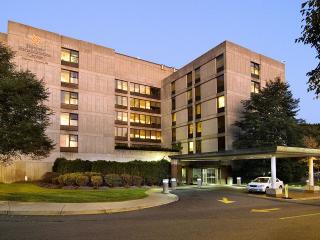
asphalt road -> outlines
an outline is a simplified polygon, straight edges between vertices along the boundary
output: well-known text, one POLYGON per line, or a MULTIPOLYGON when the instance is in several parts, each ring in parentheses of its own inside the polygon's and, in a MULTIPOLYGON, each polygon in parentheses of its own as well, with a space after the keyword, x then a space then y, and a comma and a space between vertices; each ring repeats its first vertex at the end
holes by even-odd
POLYGON ((178 190, 174 193, 179 195, 180 201, 164 206, 138 211, 105 215, 63 216, 40 217, 36 216, 0 216, 0 239, 21 239, 40 240, 51 239, 57 240, 62 239, 90 240, 95 239, 123 239, 127 240, 134 239, 140 240, 145 239, 151 240, 156 239, 181 239, 185 240, 192 239, 221 239, 225 240, 234 239, 273 239, 289 240, 300 239, 320 239, 320 200, 297 202, 284 202, 254 197, 239 191, 221 188, 206 190, 178 190), (224 202, 233 201, 229 203, 219 202, 224 198, 224 202))

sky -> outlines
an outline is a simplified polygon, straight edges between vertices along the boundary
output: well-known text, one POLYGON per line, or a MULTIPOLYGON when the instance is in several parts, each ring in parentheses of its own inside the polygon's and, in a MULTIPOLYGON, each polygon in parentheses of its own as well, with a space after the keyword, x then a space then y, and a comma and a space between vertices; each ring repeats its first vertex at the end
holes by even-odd
POLYGON ((26 1, 16 0, 1 0, 0 32, 7 32, 7 21, 10 20, 78 39, 84 40, 115 49, 118 52, 169 66, 179 68, 191 61, 223 41, 228 40, 280 61, 285 61, 286 67, 286 79, 290 86, 295 98, 300 98, 300 110, 298 116, 310 123, 320 123, 320 100, 316 100, 314 93, 307 92, 307 80, 306 73, 318 64, 315 58, 316 52, 308 46, 296 43, 294 39, 300 36, 301 28, 301 20, 300 7, 303 0, 240 0, 163 0, 159 1, 143 0, 116 0, 112 1, 94 0, 89 1, 71 0, 58 0, 50 1, 30 0, 26 1))

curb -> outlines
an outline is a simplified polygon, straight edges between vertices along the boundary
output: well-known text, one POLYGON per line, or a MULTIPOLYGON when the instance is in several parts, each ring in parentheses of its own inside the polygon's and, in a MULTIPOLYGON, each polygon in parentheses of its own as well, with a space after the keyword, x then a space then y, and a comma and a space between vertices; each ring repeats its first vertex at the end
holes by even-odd
MULTIPOLYGON (((80 215, 107 214, 110 214, 124 212, 134 211, 165 205, 178 201, 180 199, 177 195, 170 193, 165 195, 161 193, 156 189, 151 189, 147 191, 148 196, 146 198, 126 201, 123 202, 112 202, 114 204, 119 203, 125 206, 127 201, 128 204, 132 204, 132 201, 141 201, 141 203, 137 203, 137 206, 129 207, 103 208, 103 204, 107 204, 112 203, 110 202, 106 203, 104 202, 94 203, 97 204, 97 209, 83 210, 68 210, 65 208, 72 206, 73 203, 61 203, 60 210, 43 211, 43 210, 36 211, 16 210, 12 210, 12 206, 10 206, 10 202, 6 201, 2 202, 6 205, 8 210, 5 210, 0 204, 0 215, 20 215, 39 216, 43 215, 44 216, 57 216, 80 215), (148 204, 148 199, 152 198, 156 198, 157 194, 161 194, 157 201, 153 201, 148 204)), ((18 204, 35 205, 37 204, 37 202, 31 203, 33 202, 13 202, 18 204)), ((48 203, 48 206, 52 204, 54 203, 48 203)), ((74 203, 80 205, 82 203, 74 203)), ((87 202, 83 205, 88 204, 87 202)))

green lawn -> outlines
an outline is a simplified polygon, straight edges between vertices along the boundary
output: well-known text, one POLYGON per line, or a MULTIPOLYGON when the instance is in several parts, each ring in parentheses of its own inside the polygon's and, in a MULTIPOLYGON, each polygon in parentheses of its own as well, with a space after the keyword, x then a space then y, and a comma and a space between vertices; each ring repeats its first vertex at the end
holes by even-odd
POLYGON ((35 202, 59 202, 68 203, 101 202, 108 202, 123 201, 143 198, 147 196, 146 191, 148 189, 136 188, 128 188, 100 190, 76 190, 54 189, 43 188, 31 183, 23 183, 1 184, 0 182, 0 201, 12 201, 35 202))

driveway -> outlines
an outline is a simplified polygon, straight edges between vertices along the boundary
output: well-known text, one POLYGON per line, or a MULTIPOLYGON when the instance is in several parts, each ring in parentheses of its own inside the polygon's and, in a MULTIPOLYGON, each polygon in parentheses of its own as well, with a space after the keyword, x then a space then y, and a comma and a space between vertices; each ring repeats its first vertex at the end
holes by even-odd
POLYGON ((0 216, 0 239, 42 239, 87 239, 161 239, 222 239, 226 240, 233 239, 282 239, 320 239, 319 225, 320 221, 320 201, 316 200, 292 202, 281 201, 261 198, 249 195, 240 190, 218 187, 210 189, 187 189, 177 190, 173 192, 179 196, 180 201, 163 206, 138 211, 105 215, 65 216, 40 217, 32 216, 0 216))

